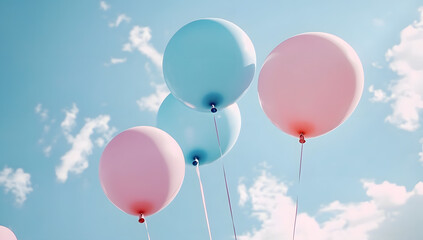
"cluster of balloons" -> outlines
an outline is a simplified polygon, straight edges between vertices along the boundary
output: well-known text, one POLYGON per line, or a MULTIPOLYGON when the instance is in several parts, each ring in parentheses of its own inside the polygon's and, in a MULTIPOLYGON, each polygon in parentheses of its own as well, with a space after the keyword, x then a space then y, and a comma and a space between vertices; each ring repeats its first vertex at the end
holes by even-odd
POLYGON ((233 23, 222 19, 201 19, 183 26, 170 40, 165 50, 163 62, 163 71, 166 83, 171 92, 161 105, 157 117, 157 128, 144 126, 131 128, 119 134, 108 143, 100 159, 99 174, 103 190, 112 203, 126 213, 139 216, 139 222, 144 222, 144 217, 158 212, 173 200, 180 188, 185 174, 184 160, 187 164, 209 164, 229 152, 237 140, 241 127, 241 115, 236 102, 251 84, 255 72, 256 56, 253 44, 245 32, 233 23), (221 132, 218 145, 214 124, 213 113, 217 116, 221 132))
MULTIPOLYGON (((144 222, 144 217, 156 213, 168 205, 178 193, 183 181, 185 172, 185 163, 190 164, 195 162, 205 164, 213 162, 231 150, 238 138, 241 127, 241 114, 236 102, 251 84, 256 69, 256 54, 252 42, 243 30, 231 22, 221 19, 201 19, 183 26, 170 40, 165 50, 163 62, 163 71, 166 83, 171 93, 163 102, 158 112, 157 127, 143 126, 131 128, 119 134, 108 143, 101 157, 99 169, 100 180, 105 193, 112 203, 128 214, 139 216, 139 221, 144 222), (220 128, 219 144, 213 124, 212 114, 217 114, 220 128)), ((351 46, 337 36, 325 33, 304 33, 288 39, 277 46, 267 57, 260 72, 258 86, 259 99, 263 110, 273 124, 286 133, 302 139, 319 136, 328 132, 340 125, 353 111, 357 105, 363 91, 364 79, 362 66, 359 58, 351 46)), ((0 240, 16 240, 15 234, 7 228, 0 225, 0 240)))
MULTIPOLYGON (((117 135, 106 147, 101 157, 99 170, 101 184, 106 195, 118 208, 129 214, 140 216, 140 222, 144 222, 144 217, 158 212, 171 202, 178 192, 183 181, 185 170, 184 162, 191 165, 195 160, 202 164, 210 163, 218 159, 232 148, 237 140, 241 127, 241 116, 236 102, 251 84, 256 69, 256 54, 252 42, 243 30, 231 22, 221 19, 201 19, 183 26, 170 40, 164 53, 163 66, 164 77, 171 94, 163 101, 157 116, 157 128, 144 126, 131 128, 117 135), (213 114, 217 114, 219 121, 221 151, 217 143, 216 134, 213 124, 213 114)), ((306 33, 292 37, 278 45, 267 57, 259 76, 258 91, 261 105, 265 113, 272 122, 283 131, 296 137, 314 137, 327 133, 342 123, 353 111, 357 105, 363 89, 363 71, 360 60, 351 46, 338 37, 325 33, 306 33)))

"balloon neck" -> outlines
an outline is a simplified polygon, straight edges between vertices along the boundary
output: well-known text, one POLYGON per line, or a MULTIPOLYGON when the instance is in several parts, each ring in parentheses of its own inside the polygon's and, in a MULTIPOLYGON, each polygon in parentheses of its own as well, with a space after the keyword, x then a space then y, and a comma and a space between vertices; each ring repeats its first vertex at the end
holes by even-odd
POLYGON ((212 113, 216 113, 217 112, 217 108, 216 108, 214 103, 211 103, 211 111, 212 113))
POLYGON ((199 164, 199 160, 198 157, 194 157, 194 161, 192 163, 193 166, 197 166, 199 164))
POLYGON ((307 141, 304 139, 304 136, 302 132, 299 137, 299 141, 302 145, 303 144, 307 141))
POLYGON ((140 223, 144 223, 145 221, 145 219, 144 214, 140 214, 138 222, 140 223))

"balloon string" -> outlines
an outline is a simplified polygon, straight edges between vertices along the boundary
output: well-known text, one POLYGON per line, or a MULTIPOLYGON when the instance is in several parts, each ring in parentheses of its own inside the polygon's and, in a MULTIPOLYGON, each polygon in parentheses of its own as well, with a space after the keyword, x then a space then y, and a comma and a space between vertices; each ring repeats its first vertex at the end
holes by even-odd
MULTIPOLYGON (((228 184, 227 181, 226 172, 223 161, 222 162, 222 167, 225 183, 227 196, 228 202, 229 207, 231 216, 232 223, 234 235, 235 240, 237 240, 236 230, 234 220, 232 206, 231 201, 228 184)), ((215 115, 214 118, 214 122, 219 148, 220 153, 220 157, 222 157, 222 152, 221 147, 219 134, 216 119, 215 115)))
POLYGON ((214 120, 214 124, 217 138, 219 149, 220 153, 220 157, 222 157, 223 154, 222 153, 220 140, 219 133, 217 125, 216 118, 217 117, 213 116, 214 120))
POLYGON ((299 202, 299 191, 301 180, 302 161, 303 155, 303 148, 305 140, 301 137, 302 135, 300 137, 302 140, 303 141, 302 143, 300 139, 301 144, 301 148, 300 161, 298 177, 298 189, 296 201, 296 206, 294 222, 292 238, 294 240, 295 238, 296 228, 298 212, 299 202))
POLYGON ((236 230, 235 227, 233 213, 232 209, 230 196, 229 192, 228 185, 227 181, 225 168, 223 163, 222 161, 222 165, 224 176, 225 182, 227 195, 229 207, 231 216, 233 229, 234 233, 234 236, 235 240, 237 240, 236 230))
POLYGON ((293 234, 292 238, 293 240, 295 239, 296 227, 297 218, 298 210, 298 197, 297 195, 296 204, 295 216, 294 221, 293 234))
POLYGON ((144 224, 146 229, 148 240, 150 240, 150 236, 147 223, 147 220, 145 220, 144 224))
POLYGON ((298 177, 298 181, 300 184, 301 178, 302 162, 303 154, 303 148, 304 144, 302 142, 301 146, 300 161, 299 172, 298 177))
POLYGON ((199 167, 200 164, 198 163, 196 166, 196 171, 198 178, 200 186, 201 193, 202 197, 203 206, 206 220, 209 236, 210 240, 212 240, 211 232, 209 222, 207 211, 205 199, 203 187, 200 174, 199 167))

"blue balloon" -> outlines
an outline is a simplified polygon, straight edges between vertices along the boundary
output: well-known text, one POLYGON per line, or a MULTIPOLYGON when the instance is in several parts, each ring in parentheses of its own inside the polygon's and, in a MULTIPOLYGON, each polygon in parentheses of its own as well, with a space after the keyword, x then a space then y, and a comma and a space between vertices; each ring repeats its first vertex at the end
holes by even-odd
POLYGON ((170 93, 160 106, 157 117, 157 127, 169 133, 178 143, 182 149, 184 154, 185 160, 187 164, 192 164, 195 158, 197 157, 201 165, 210 163, 220 158, 220 154, 214 122, 213 115, 215 116, 219 132, 219 136, 223 155, 230 151, 236 142, 240 132, 241 126, 241 115, 236 103, 214 114, 210 113, 195 111, 189 108, 179 101, 170 93))
POLYGON ((202 19, 194 21, 184 26, 176 32, 169 42, 164 53, 163 62, 163 71, 165 80, 168 87, 173 95, 188 106, 200 111, 210 111, 213 104, 218 109, 222 109, 236 102, 239 97, 243 94, 250 85, 254 76, 256 63, 256 55, 253 44, 246 33, 236 25, 226 20, 213 18, 214 19, 202 19))

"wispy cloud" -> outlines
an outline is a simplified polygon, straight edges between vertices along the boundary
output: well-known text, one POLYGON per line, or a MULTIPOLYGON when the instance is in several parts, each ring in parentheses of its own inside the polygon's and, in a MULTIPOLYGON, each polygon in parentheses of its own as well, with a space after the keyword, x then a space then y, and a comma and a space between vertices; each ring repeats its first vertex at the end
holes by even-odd
POLYGON ((151 84, 155 91, 155 92, 150 95, 145 97, 142 97, 136 101, 140 109, 141 110, 145 110, 153 112, 157 112, 161 104, 170 92, 167 87, 166 84, 157 84, 153 83, 151 84))
MULTIPOLYGON (((51 124, 55 122, 55 120, 53 119, 49 120, 48 111, 41 103, 38 103, 34 109, 36 114, 40 116, 42 122, 44 122, 43 131, 43 132, 39 140, 38 141, 39 144, 44 144, 46 135, 49 133, 51 126, 51 124)), ((51 144, 49 150, 50 151, 46 151, 46 148, 43 149, 44 155, 49 156, 52 146, 51 144)))
POLYGON ((48 118, 48 109, 44 108, 41 103, 38 103, 35 108, 35 113, 39 115, 43 121, 47 120, 48 118))
POLYGON ((52 149, 52 145, 47 145, 49 146, 44 147, 43 152, 46 157, 49 157, 51 153, 52 149))
POLYGON ((125 63, 127 60, 127 58, 112 58, 114 57, 111 58, 109 63, 105 63, 105 66, 109 66, 111 65, 125 63))
POLYGON ((247 188, 245 184, 243 184, 243 179, 240 179, 238 187, 238 193, 240 198, 239 199, 239 204, 242 208, 244 206, 249 199, 249 194, 248 196, 247 188))
MULTIPOLYGON (((381 238, 381 230, 394 222, 400 226, 403 226, 410 222, 423 222, 423 214, 411 214, 405 210, 418 204, 423 204, 423 182, 419 182, 412 191, 407 191, 406 188, 386 181, 380 184, 370 181, 362 181, 363 185, 369 200, 360 202, 344 203, 336 201, 320 208, 315 217, 303 212, 299 212, 297 223, 296 239, 303 240, 309 239, 318 240, 326 240, 341 239, 345 240, 394 239, 402 238, 381 238), (322 221, 316 220, 322 216, 326 216, 319 219, 329 219, 322 221), (410 215, 401 218, 405 213, 410 215)), ((240 235, 239 240, 266 240, 291 239, 295 209, 295 201, 287 195, 288 187, 287 185, 265 171, 264 170, 249 189, 242 182, 239 188, 243 195, 247 195, 249 205, 251 214, 260 222, 260 226, 240 235)), ((405 239, 418 239, 423 233, 422 229, 417 229, 405 239)))
POLYGON ((114 28, 112 27, 117 27, 123 22, 129 23, 131 20, 131 18, 124 14, 120 14, 114 22, 109 23, 109 27, 114 28))
POLYGON ((127 62, 125 61, 128 59, 124 58, 111 58, 111 61, 110 59, 111 64, 115 64, 127 62))
POLYGON ((372 62, 371 64, 374 68, 381 69, 383 68, 382 64, 381 66, 380 63, 376 62, 372 62))
POLYGON ((368 91, 373 94, 372 98, 370 100, 373 102, 386 102, 390 100, 387 96, 386 92, 381 89, 376 89, 375 90, 374 85, 370 85, 368 91))
POLYGON ((372 22, 373 26, 377 27, 381 27, 385 26, 385 21, 383 19, 379 18, 376 18, 372 19, 372 22))
MULTIPOLYGON (((391 92, 387 98, 382 98, 376 97, 376 99, 389 99, 392 109, 392 113, 387 116, 385 120, 401 129, 408 131, 416 131, 420 126, 421 111, 423 108, 423 7, 419 9, 420 15, 420 19, 414 22, 402 30, 400 36, 400 43, 394 46, 386 52, 386 58, 389 64, 390 69, 399 75, 399 79, 392 81, 387 91, 391 92)), ((372 93, 382 95, 386 91, 380 90, 372 93)))
POLYGON ((31 179, 30 181, 31 176, 29 173, 25 173, 21 168, 16 169, 15 171, 11 168, 5 167, 0 173, 0 186, 4 187, 5 193, 11 192, 15 197, 15 202, 20 205, 25 202, 29 193, 33 191, 31 184, 31 179))
MULTIPOLYGON (((162 80, 162 64, 163 54, 158 51, 151 43, 152 36, 151 31, 149 27, 134 26, 129 34, 129 42, 125 43, 122 48, 122 51, 129 52, 134 52, 132 51, 137 50, 151 61, 149 62, 146 62, 144 66, 147 73, 153 78, 156 72, 152 70, 150 62, 156 66, 157 71, 158 70, 160 78, 162 80)), ((151 95, 140 97, 136 102, 140 110, 145 111, 149 111, 155 113, 157 112, 162 102, 166 97, 170 93, 165 83, 156 83, 151 80, 150 85, 153 87, 154 91, 151 95)))
POLYGON ((71 145, 71 149, 62 156, 60 165, 56 167, 56 173, 57 179, 61 182, 65 182, 68 178, 69 173, 80 174, 88 167, 88 157, 92 154, 94 145, 92 139, 93 134, 98 134, 99 136, 96 141, 98 146, 100 141, 101 142, 109 141, 114 133, 116 132, 116 128, 109 126, 110 116, 108 115, 100 115, 93 119, 87 118, 85 120, 85 124, 74 137, 70 132, 71 128, 67 126, 73 126, 76 118, 77 108, 75 104, 70 111, 66 111, 66 117, 64 122, 71 123, 62 125, 63 133, 66 138, 67 142, 71 145), (73 114, 67 114, 69 113, 75 113, 73 114))
POLYGON ((71 132, 71 131, 75 125, 75 123, 79 110, 76 105, 77 104, 73 103, 71 109, 65 109, 64 111, 66 115, 64 120, 61 122, 61 126, 64 132, 68 133, 71 132))
POLYGON ((422 151, 420 152, 419 153, 419 161, 423 164, 423 138, 420 139, 420 144, 422 144, 422 151))
POLYGON ((109 10, 111 6, 104 1, 101 1, 100 4, 100 8, 105 11, 109 10))
POLYGON ((129 42, 123 45, 122 51, 126 51, 131 52, 136 49, 142 54, 152 61, 160 70, 162 66, 162 61, 163 55, 156 50, 150 42, 152 37, 151 32, 151 28, 147 27, 134 26, 130 32, 129 37, 129 42))

